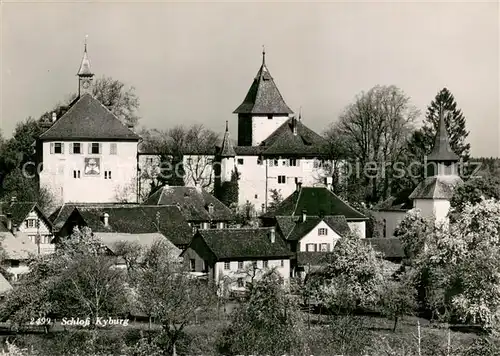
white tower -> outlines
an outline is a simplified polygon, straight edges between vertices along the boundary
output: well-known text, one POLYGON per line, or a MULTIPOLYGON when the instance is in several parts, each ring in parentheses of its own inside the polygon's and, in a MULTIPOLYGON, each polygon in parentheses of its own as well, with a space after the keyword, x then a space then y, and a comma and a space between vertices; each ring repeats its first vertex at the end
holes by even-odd
POLYGON ((230 138, 230 134, 228 128, 228 121, 226 121, 226 128, 224 136, 220 153, 220 160, 221 168, 220 172, 221 176, 220 182, 223 183, 231 180, 232 175, 236 168, 235 162, 235 158, 236 154, 232 143, 230 138))

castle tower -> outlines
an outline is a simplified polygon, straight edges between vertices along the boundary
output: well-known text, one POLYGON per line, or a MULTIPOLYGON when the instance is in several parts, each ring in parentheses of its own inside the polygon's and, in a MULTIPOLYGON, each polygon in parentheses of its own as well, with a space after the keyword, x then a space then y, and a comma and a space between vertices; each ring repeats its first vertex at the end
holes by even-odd
POLYGON ((409 198, 413 200, 414 207, 422 211, 423 216, 434 218, 438 222, 447 222, 447 217, 450 207, 450 201, 453 195, 453 191, 457 185, 462 183, 462 179, 458 176, 458 165, 459 157, 451 149, 445 121, 445 114, 441 111, 434 145, 432 150, 426 161, 426 177, 415 189, 412 193, 409 198))
POLYGON ((231 180, 232 174, 236 167, 235 162, 236 153, 230 138, 230 134, 228 128, 228 121, 226 121, 226 126, 225 133, 223 138, 222 145, 220 153, 220 162, 221 166, 220 177, 220 182, 223 183, 231 180))
POLYGON ((287 121, 293 112, 285 102, 276 85, 265 63, 265 50, 262 51, 262 64, 243 102, 233 113, 238 114, 238 146, 257 146, 280 126, 287 121))
POLYGON ((87 43, 85 39, 84 52, 83 57, 81 63, 80 68, 77 74, 79 78, 79 85, 78 96, 80 97, 87 93, 91 94, 92 90, 93 78, 94 74, 91 71, 90 61, 88 57, 87 50, 87 43))

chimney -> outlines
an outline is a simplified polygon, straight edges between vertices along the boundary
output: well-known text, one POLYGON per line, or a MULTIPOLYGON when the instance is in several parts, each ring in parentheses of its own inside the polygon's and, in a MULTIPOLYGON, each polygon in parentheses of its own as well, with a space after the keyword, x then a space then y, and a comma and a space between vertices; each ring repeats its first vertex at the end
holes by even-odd
POLYGON ((52 123, 54 123, 57 119, 57 115, 54 111, 52 114, 52 123))
POLYGON ((7 213, 6 216, 7 217, 6 224, 8 226, 6 226, 8 230, 12 232, 12 215, 11 213, 7 213))
POLYGON ((302 222, 305 222, 307 218, 307 212, 306 210, 302 210, 302 222))
POLYGON ((103 222, 106 227, 110 226, 109 225, 109 215, 108 213, 104 213, 103 216, 103 222))
POLYGON ((12 224, 12 231, 11 229, 12 234, 16 235, 17 230, 18 232, 18 228, 17 224, 12 224))
POLYGON ((302 183, 302 178, 298 177, 295 179, 296 185, 296 191, 299 191, 301 189, 302 183))
POLYGON ((333 190, 333 178, 331 177, 326 177, 325 180, 325 184, 327 189, 332 190, 333 190))
POLYGON ((128 123, 127 128, 135 133, 135 126, 130 124, 129 125, 128 123))
POLYGON ((292 119, 292 123, 293 135, 296 136, 297 134, 297 120, 294 116, 292 119))
POLYGON ((17 202, 17 197, 13 196, 12 198, 11 196, 11 203, 10 201, 11 205, 17 202))
POLYGON ((275 238, 276 232, 275 234, 275 229, 273 226, 270 230, 270 234, 269 232, 270 237, 270 241, 271 243, 275 243, 275 238))

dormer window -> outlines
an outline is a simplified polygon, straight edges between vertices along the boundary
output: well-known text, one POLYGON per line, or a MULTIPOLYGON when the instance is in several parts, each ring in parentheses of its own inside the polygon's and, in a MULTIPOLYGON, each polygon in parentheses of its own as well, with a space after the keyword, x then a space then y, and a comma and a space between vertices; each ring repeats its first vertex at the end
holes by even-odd
POLYGON ((214 206, 213 204, 209 204, 207 208, 207 209, 209 213, 209 214, 213 214, 214 210, 214 206))

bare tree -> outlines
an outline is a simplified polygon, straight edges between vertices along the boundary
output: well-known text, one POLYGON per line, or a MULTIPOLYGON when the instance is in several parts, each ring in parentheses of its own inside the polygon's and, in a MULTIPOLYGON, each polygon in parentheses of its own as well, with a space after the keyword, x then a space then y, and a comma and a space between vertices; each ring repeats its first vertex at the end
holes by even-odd
POLYGON ((390 177, 393 172, 393 165, 401 158, 402 150, 413 128, 414 123, 420 113, 410 102, 410 98, 400 89, 394 86, 375 86, 367 92, 363 92, 356 97, 355 101, 346 108, 341 116, 338 124, 333 133, 345 137, 347 142, 346 153, 351 157, 358 159, 362 170, 360 174, 365 186, 370 186, 372 192, 367 192, 369 201, 376 202, 381 198, 385 198, 389 193, 390 177))

